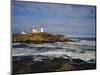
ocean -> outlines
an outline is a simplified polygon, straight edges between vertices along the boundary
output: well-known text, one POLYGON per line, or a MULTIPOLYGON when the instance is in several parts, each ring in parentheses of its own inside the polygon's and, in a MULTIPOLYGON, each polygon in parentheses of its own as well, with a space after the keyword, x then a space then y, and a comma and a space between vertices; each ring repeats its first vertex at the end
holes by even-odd
MULTIPOLYGON (((31 56, 32 58, 32 60, 37 61, 42 61, 42 59, 46 59, 61 58, 67 59, 70 58, 75 59, 79 59, 83 60, 87 62, 91 61, 89 60, 96 60, 96 41, 93 39, 90 40, 86 39, 80 39, 79 41, 73 42, 58 42, 52 43, 36 44, 27 44, 13 43, 12 46, 12 56, 15 58, 12 60, 17 60, 19 57, 21 61, 21 57, 25 57, 23 56, 27 57, 31 56)), ((96 63, 94 61, 92 62, 96 63)))
POLYGON ((35 44, 18 43, 13 43, 12 46, 12 61, 13 67, 12 67, 13 69, 12 70, 13 74, 17 74, 30 73, 35 73, 50 72, 65 71, 82 70, 96 69, 96 40, 94 39, 81 39, 77 38, 79 39, 74 38, 75 42, 57 42, 51 43, 35 44))

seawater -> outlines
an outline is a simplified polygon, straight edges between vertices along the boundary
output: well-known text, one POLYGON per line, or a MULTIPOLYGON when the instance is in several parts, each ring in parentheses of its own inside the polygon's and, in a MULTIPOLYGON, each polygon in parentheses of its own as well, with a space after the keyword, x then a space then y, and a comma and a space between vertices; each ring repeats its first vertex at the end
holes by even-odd
MULTIPOLYGON (((28 44, 14 43, 12 46, 12 55, 13 57, 17 57, 18 60, 18 57, 23 57, 32 56, 32 59, 33 57, 35 62, 35 60, 37 61, 41 61, 42 59, 46 59, 61 58, 67 59, 69 58, 76 59, 80 59, 86 61, 94 60, 96 59, 95 55, 96 57, 96 45, 95 40, 87 40, 81 39, 80 41, 72 42, 58 42, 52 43, 36 44, 28 44)), ((20 58, 19 59, 20 61, 20 58)))

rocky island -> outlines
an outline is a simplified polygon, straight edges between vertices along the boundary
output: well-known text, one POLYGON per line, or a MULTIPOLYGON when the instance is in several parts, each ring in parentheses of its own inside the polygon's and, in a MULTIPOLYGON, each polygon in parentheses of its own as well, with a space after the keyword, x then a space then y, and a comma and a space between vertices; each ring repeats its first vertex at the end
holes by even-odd
POLYGON ((38 32, 40 33, 35 33, 21 34, 13 34, 13 38, 12 42, 15 43, 33 43, 38 44, 45 43, 58 42, 73 41, 68 37, 63 36, 65 35, 55 35, 50 33, 44 32, 38 32))

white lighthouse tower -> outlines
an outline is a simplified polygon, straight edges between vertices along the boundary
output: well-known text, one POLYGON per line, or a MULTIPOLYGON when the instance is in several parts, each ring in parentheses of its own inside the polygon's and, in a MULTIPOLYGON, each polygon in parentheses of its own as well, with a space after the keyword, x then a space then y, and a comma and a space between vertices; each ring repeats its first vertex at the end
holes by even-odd
POLYGON ((44 31, 42 26, 40 30, 42 33, 44 31))

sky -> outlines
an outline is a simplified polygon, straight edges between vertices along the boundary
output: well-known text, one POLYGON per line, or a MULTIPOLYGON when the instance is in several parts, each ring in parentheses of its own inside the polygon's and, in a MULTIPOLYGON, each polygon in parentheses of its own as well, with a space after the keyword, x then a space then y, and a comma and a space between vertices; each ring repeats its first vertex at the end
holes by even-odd
POLYGON ((45 32, 47 32, 55 34, 61 34, 71 37, 95 37, 96 31, 95 33, 96 29, 95 31, 96 23, 96 7, 94 6, 84 5, 80 5, 64 4, 48 3, 32 2, 17 1, 13 1, 12 6, 12 32, 15 33, 21 33, 19 32, 24 31, 28 33, 32 32, 31 31, 31 28, 34 27, 40 28, 41 26, 43 27, 45 32))

